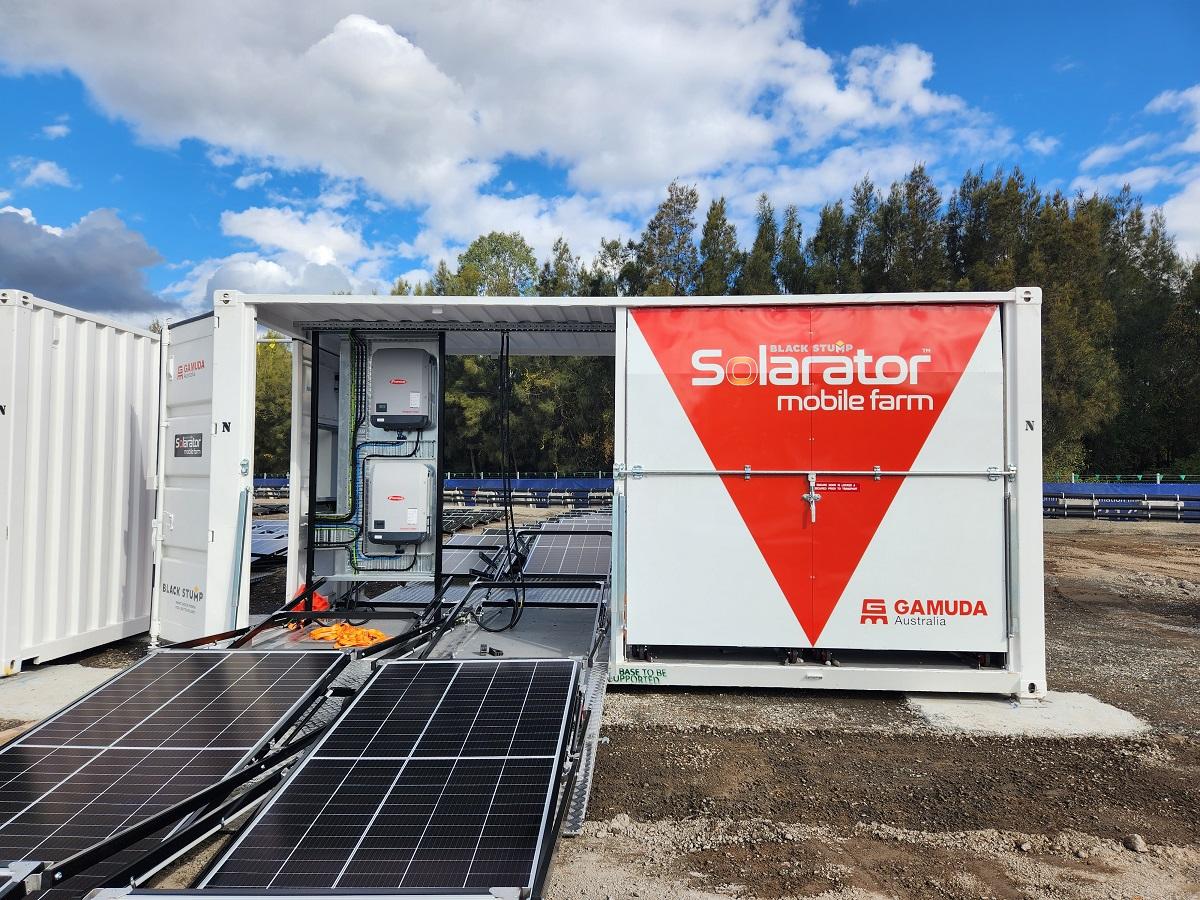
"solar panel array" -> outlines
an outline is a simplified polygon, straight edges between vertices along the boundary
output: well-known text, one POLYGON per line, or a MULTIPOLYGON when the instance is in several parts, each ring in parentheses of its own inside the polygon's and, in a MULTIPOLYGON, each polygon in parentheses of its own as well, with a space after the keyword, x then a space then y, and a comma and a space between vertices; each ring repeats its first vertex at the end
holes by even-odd
POLYGON ((0 863, 21 860, 60 860, 187 797, 229 773, 264 741, 289 713, 306 703, 319 683, 345 661, 340 652, 165 652, 152 655, 0 751, 0 863))
POLYGON ((350 708, 203 881, 202 887, 249 890, 485 891, 494 887, 532 888, 545 847, 578 666, 573 660, 467 661, 385 663, 350 708))
POLYGON ((288 524, 286 520, 255 521, 251 528, 251 556, 256 559, 274 556, 286 551, 289 543, 288 524))

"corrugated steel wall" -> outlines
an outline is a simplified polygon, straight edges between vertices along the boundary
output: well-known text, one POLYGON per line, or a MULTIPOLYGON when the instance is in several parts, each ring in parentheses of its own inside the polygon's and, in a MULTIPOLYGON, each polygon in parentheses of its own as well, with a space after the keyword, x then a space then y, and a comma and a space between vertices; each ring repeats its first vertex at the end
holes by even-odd
POLYGON ((151 545, 158 404, 159 342, 155 336, 46 302, 18 291, 0 290, 0 484, 0 667, 5 675, 19 671, 23 662, 53 659, 147 630, 150 610, 152 553, 151 545))

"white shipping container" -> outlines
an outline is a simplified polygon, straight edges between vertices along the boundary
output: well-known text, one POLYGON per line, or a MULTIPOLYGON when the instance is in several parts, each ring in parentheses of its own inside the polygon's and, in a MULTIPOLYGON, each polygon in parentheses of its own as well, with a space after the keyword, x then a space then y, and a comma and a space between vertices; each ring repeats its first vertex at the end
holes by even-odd
POLYGON ((0 290, 0 670, 5 676, 19 672, 24 662, 50 660, 148 630, 151 598, 151 532, 154 509, 159 383, 159 341, 152 332, 134 329, 13 290, 0 290))

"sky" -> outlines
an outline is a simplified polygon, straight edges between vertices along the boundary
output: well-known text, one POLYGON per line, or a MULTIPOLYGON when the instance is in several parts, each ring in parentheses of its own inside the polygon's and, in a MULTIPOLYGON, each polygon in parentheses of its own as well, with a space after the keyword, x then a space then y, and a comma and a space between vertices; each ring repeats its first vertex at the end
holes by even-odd
POLYGON ((726 196, 743 245, 749 242, 756 195, 767 190, 778 210, 794 202, 810 230, 822 204, 846 196, 864 174, 884 186, 924 162, 946 196, 968 169, 1019 166, 1044 189, 1110 193, 1127 183, 1151 206, 1161 209, 1184 254, 1200 254, 1200 5, 1190 2, 988 3, 831 0, 803 3, 719 0, 458 0, 454 4, 328 0, 124 0, 120 3, 0 1, 0 285, 143 324, 156 317, 179 318, 210 306, 212 290, 385 293, 395 277, 419 280, 488 230, 520 231, 543 260, 559 235, 586 261, 604 238, 636 238, 673 179, 698 186, 702 204, 726 196))

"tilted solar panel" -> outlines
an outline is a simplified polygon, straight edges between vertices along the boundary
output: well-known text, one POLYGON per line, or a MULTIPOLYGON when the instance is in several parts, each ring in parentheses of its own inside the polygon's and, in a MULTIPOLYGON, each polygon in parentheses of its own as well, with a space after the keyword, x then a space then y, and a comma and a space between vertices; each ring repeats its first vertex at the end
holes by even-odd
POLYGON ((542 660, 395 662, 384 664, 348 710, 200 885, 218 890, 401 891, 414 889, 487 892, 492 887, 532 888, 547 841, 578 669, 576 661, 542 660))
POLYGON ((58 861, 190 795, 223 777, 256 751, 290 715, 307 705, 320 687, 346 662, 338 652, 162 651, 147 658, 0 750, 0 861, 58 861))
POLYGON ((527 576, 603 576, 609 573, 611 565, 611 537, 607 535, 581 534, 548 534, 535 537, 527 560, 522 571, 527 576))

